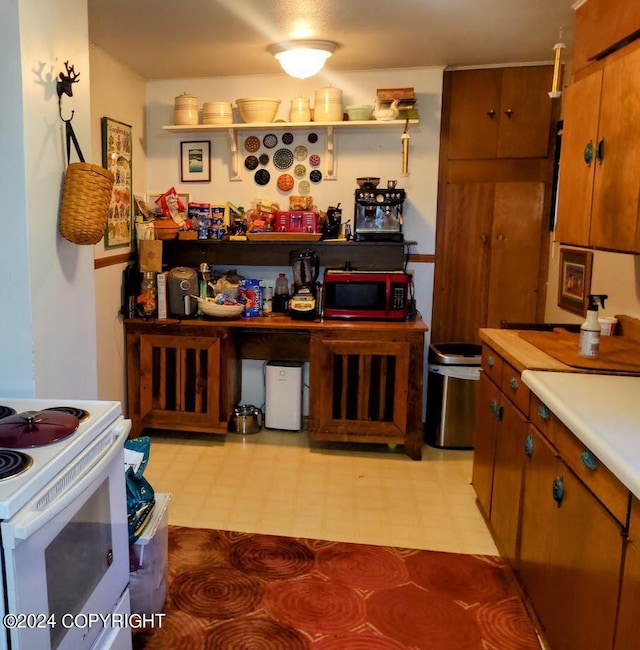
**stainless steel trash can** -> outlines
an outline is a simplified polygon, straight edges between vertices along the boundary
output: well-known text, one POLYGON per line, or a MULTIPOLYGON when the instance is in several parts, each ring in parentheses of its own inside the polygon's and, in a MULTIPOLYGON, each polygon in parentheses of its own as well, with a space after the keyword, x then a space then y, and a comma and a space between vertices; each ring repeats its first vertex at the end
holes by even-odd
POLYGON ((428 359, 429 365, 425 440, 429 445, 440 448, 463 449, 472 449, 474 445, 474 438, 478 385, 481 361, 481 345, 460 343, 445 343, 430 345, 428 359))

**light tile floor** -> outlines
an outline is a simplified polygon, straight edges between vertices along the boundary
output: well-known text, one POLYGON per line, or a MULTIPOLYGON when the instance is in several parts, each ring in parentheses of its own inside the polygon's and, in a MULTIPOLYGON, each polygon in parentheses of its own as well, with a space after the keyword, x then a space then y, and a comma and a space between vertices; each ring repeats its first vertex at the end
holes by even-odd
POLYGON ((310 443, 306 432, 287 432, 264 430, 257 434, 245 436, 231 433, 226 436, 209 438, 195 435, 153 434, 149 463, 144 474, 156 492, 170 493, 169 524, 314 538, 466 553, 497 555, 497 550, 475 503, 475 495, 471 482, 472 451, 440 450, 424 445, 422 461, 411 460, 400 448, 392 450, 385 445, 333 445, 329 443, 310 443))

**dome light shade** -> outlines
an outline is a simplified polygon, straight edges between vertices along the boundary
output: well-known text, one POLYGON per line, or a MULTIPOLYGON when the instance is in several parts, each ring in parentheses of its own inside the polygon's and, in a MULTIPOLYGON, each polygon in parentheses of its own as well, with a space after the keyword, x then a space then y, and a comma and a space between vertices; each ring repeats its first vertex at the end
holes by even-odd
POLYGON ((285 72, 291 76, 302 79, 316 75, 323 67, 326 61, 333 53, 337 46, 335 42, 319 40, 295 40, 272 45, 269 49, 271 53, 279 62, 285 72))

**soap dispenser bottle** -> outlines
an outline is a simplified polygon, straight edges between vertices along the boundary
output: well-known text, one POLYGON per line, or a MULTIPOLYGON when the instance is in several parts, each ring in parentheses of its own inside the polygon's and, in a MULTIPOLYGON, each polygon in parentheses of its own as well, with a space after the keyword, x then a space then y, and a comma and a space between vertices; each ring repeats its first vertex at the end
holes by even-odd
POLYGON ((601 331, 601 327, 598 320, 598 312, 599 306, 603 307, 608 296, 604 294, 591 294, 589 297, 589 304, 585 322, 581 325, 580 332, 580 345, 579 354, 584 357, 593 358, 598 357, 601 331))

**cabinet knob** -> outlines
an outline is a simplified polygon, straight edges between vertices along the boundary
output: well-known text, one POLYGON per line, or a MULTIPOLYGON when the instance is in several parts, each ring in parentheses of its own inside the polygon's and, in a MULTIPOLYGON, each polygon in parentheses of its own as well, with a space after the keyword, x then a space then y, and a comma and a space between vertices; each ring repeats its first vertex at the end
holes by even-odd
POLYGON ((528 434, 525 440, 524 447, 525 455, 530 458, 533 454, 534 446, 534 441, 533 436, 532 434, 528 434))
POLYGON ((593 141, 589 140, 584 149, 583 156, 584 161, 588 167, 590 166, 593 160, 593 141))
POLYGON ((596 470, 598 465, 597 460, 593 453, 588 450, 584 450, 581 454, 581 460, 584 466, 591 470, 596 470))
POLYGON ((513 377, 509 379, 509 385, 512 390, 517 390, 519 386, 519 383, 517 378, 513 377))
POLYGON ((553 498, 556 503, 558 507, 560 507, 564 496, 564 491, 563 480, 562 476, 558 476, 553 480, 552 490, 553 498))
POLYGON ((512 117, 514 111, 513 110, 509 108, 510 109, 505 110, 504 113, 509 119, 512 117))
POLYGON ((486 357, 486 362, 489 367, 493 367, 495 363, 495 362, 494 358, 490 355, 486 357))
POLYGON ((548 421, 550 418, 550 412, 547 406, 541 403, 538 407, 537 411, 539 416, 542 420, 548 421))
POLYGON ((495 117, 496 113, 496 111, 492 109, 486 112, 486 113, 489 118, 492 119, 495 117))

